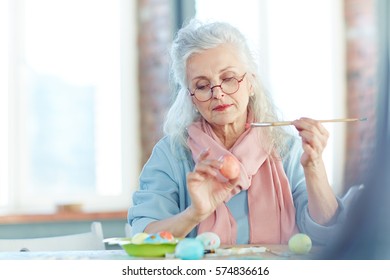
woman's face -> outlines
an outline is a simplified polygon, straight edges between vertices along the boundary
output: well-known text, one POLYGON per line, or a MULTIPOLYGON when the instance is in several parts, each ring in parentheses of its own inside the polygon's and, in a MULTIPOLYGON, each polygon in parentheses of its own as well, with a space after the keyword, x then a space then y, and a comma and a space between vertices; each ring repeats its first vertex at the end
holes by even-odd
POLYGON ((231 124, 241 124, 245 125, 246 121, 249 98, 251 90, 251 86, 247 78, 248 73, 240 83, 238 91, 231 95, 225 94, 219 86, 224 79, 228 79, 233 77, 238 80, 242 79, 245 73, 245 68, 242 61, 239 56, 236 49, 232 45, 224 44, 212 49, 207 50, 192 55, 187 62, 187 77, 189 90, 193 93, 195 89, 200 88, 208 84, 212 87, 218 85, 213 90, 212 98, 208 101, 202 102, 192 96, 192 100, 201 115, 212 125, 224 126, 231 124))

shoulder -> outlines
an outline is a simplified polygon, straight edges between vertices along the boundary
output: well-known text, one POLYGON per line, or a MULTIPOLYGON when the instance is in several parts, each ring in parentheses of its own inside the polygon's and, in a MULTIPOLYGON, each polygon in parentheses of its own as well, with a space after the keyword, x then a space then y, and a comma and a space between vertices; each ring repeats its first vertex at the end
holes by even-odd
POLYGON ((173 141, 171 136, 165 136, 159 140, 154 147, 152 152, 152 156, 154 153, 165 154, 167 157, 172 158, 184 158, 188 159, 188 157, 190 153, 187 147, 186 147, 181 144, 174 141, 173 141))
POLYGON ((162 170, 169 174, 186 171, 192 167, 192 163, 193 161, 191 153, 186 147, 180 144, 173 141, 170 136, 165 136, 157 142, 153 149, 150 157, 146 163, 143 169, 149 170, 153 170, 157 169, 162 170))

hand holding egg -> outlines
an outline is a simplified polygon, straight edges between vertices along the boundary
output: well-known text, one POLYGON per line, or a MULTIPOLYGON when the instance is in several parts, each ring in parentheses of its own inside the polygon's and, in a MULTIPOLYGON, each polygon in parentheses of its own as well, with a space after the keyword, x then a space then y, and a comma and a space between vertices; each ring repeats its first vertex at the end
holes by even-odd
POLYGON ((240 163, 235 157, 230 154, 225 155, 219 159, 210 156, 210 151, 206 149, 205 151, 201 153, 192 172, 187 173, 187 186, 191 199, 191 206, 188 208, 194 218, 199 222, 210 216, 218 206, 222 204, 231 193, 232 189, 236 186, 239 177, 240 169, 240 163))

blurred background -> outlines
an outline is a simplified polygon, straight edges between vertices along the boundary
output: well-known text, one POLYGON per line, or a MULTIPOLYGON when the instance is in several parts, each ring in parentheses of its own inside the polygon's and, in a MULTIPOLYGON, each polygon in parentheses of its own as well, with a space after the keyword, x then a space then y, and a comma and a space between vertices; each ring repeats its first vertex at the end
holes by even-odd
POLYGON ((303 116, 320 119, 349 117, 368 118, 366 122, 343 124, 325 124, 331 135, 324 155, 331 184, 338 196, 345 194, 351 186, 363 184, 366 176, 370 171, 375 147, 376 109, 378 90, 377 76, 379 55, 378 31, 381 15, 375 0, 265 0, 253 1, 212 0, 0 0, 0 142, 0 237, 25 237, 63 233, 79 230, 92 220, 104 221, 105 236, 122 236, 132 192, 137 189, 140 170, 148 158, 154 145, 161 137, 164 117, 171 102, 172 90, 169 83, 169 48, 176 31, 191 18, 227 21, 239 28, 247 38, 259 67, 261 78, 280 111, 281 119, 292 120, 303 116))

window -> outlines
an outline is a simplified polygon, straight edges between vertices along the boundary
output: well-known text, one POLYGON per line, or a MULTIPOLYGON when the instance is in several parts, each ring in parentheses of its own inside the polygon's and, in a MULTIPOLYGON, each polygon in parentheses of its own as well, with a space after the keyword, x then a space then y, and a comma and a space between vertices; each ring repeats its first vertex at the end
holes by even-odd
POLYGON ((87 0, 40 0, 28 1, 1 1, 1 18, 10 24, 1 27, 2 41, 9 39, 9 49, 0 48, 0 57, 6 56, 10 67, 1 66, 2 76, 7 77, 0 91, 1 116, 0 129, 9 135, 0 141, 1 151, 8 151, 8 160, 2 158, 0 164, 0 197, 1 209, 5 212, 44 212, 52 210, 57 204, 81 202, 86 211, 105 211, 126 209, 131 204, 131 192, 136 187, 139 172, 138 115, 135 44, 135 22, 131 22, 135 17, 130 14, 136 10, 133 1, 87 0))
MULTIPOLYGON (((343 27, 342 2, 334 0, 311 1, 307 0, 288 1, 276 0, 263 0, 259 1, 243 0, 239 2, 196 0, 196 17, 203 20, 216 19, 230 22, 241 30, 248 39, 259 62, 259 71, 262 76, 262 80, 273 97, 283 119, 292 120, 303 116, 320 119, 345 117, 345 107, 343 43, 343 27)), ((339 124, 326 125, 331 136, 324 154, 324 160, 327 167, 329 179, 336 193, 342 191, 344 164, 344 124, 339 124)))
POLYGON ((1 41, 6 43, 0 44, 0 61, 3 61, 0 64, 0 129, 2 137, 0 137, 0 203, 0 207, 4 207, 8 201, 8 154, 8 134, 3 132, 8 131, 8 61, 8 48, 7 39, 9 35, 8 30, 8 1, 0 1, 0 35, 1 41))

